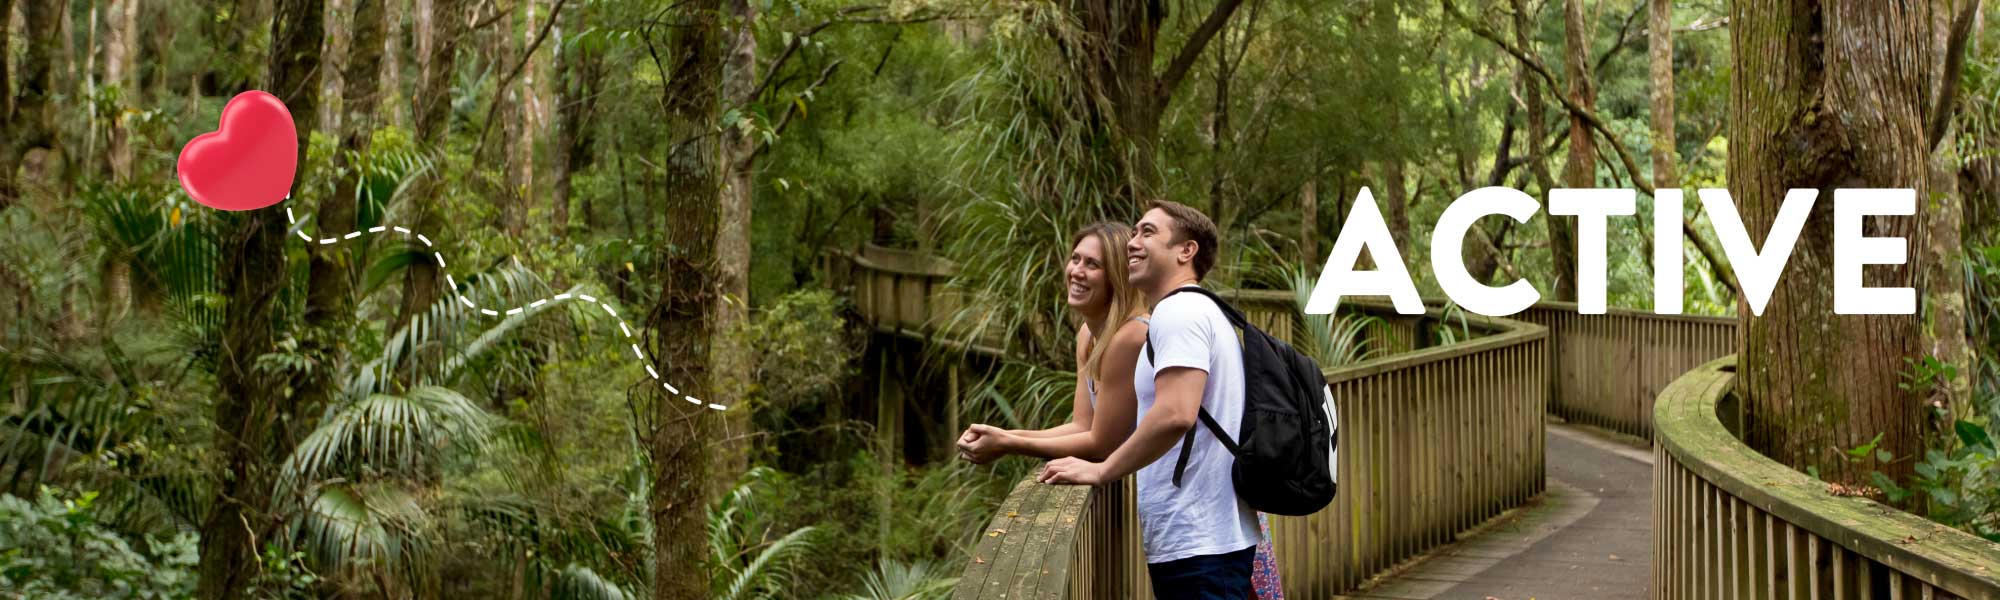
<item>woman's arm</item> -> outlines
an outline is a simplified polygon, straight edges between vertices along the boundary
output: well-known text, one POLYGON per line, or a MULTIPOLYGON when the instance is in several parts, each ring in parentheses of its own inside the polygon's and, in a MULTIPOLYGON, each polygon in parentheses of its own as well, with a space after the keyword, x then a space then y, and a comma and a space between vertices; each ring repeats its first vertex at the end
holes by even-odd
POLYGON ((1103 379, 1099 381, 1096 408, 1100 410, 1087 430, 1057 437, 1004 437, 999 441, 1009 452, 1048 459, 1074 456, 1093 461, 1102 461, 1126 441, 1136 426, 1136 396, 1133 379, 1137 356, 1146 339, 1146 324, 1134 322, 1122 327, 1108 348, 1101 367, 1103 379))
POLYGON ((961 434, 958 443, 961 457, 976 464, 987 464, 1007 454, 1014 453, 1020 439, 1045 439, 1084 434, 1088 434, 1094 413, 1084 373, 1084 366, 1093 339, 1088 328, 1079 328, 1074 355, 1078 372, 1073 391, 1072 420, 1052 428, 1036 430, 1006 430, 983 424, 974 424, 961 434))
POLYGON ((1052 438, 1088 432, 1093 421, 1094 411, 1085 373, 1085 366, 1093 340, 1088 327, 1080 327, 1077 335, 1074 356, 1077 375, 1073 391, 1072 418, 1069 422, 1051 428, 1036 430, 1006 430, 1012 436, 1028 438, 1052 438))

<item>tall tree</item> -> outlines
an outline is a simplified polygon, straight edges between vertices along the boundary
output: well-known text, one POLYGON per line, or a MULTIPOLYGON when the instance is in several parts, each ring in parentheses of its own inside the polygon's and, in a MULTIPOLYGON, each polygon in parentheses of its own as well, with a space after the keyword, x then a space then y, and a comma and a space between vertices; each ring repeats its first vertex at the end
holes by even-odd
POLYGON ((587 31, 589 9, 570 10, 567 16, 572 43, 556 44, 557 52, 558 89, 556 104, 556 138, 551 162, 554 169, 551 191, 556 235, 558 239, 566 237, 571 221, 570 209, 573 175, 588 165, 592 159, 590 148, 592 139, 587 125, 597 105, 598 88, 602 75, 602 53, 592 44, 579 41, 576 37, 587 31))
MULTIPOLYGON (((723 134, 720 163, 723 167, 718 229, 715 241, 719 289, 715 309, 715 331, 719 332, 715 355, 715 374, 711 379, 714 392, 745 389, 750 383, 750 350, 736 331, 747 322, 749 310, 754 167, 757 150, 755 132, 741 121, 729 124, 723 134)), ((726 0, 728 52, 724 60, 721 86, 722 100, 730 106, 746 108, 757 100, 758 74, 756 23, 758 17, 756 4, 748 0, 726 0)), ((717 490, 725 490, 748 465, 749 409, 731 411, 723 420, 722 455, 717 468, 717 490)))
MULTIPOLYGON (((538 63, 535 59, 537 46, 523 41, 521 35, 531 35, 538 29, 537 0, 520 0, 519 12, 523 14, 523 34, 510 27, 505 33, 510 56, 517 54, 520 62, 518 84, 499 93, 509 96, 507 122, 508 142, 505 146, 508 188, 507 197, 513 200, 503 212, 505 233, 518 237, 524 230, 528 213, 534 202, 535 143, 539 126, 537 115, 538 101, 536 79, 538 63)), ((513 21, 511 14, 507 21, 510 25, 513 21)))
POLYGON ((117 90, 119 109, 111 116, 110 141, 107 158, 113 180, 121 183, 131 180, 134 159, 130 128, 126 121, 124 108, 135 106, 139 90, 134 61, 137 57, 133 50, 138 42, 137 24, 140 7, 138 0, 113 0, 109 4, 104 49, 104 73, 103 84, 117 90))
POLYGON ((1680 187, 1677 165, 1673 60, 1672 0, 1648 0, 1648 21, 1647 25, 1648 37, 1651 111, 1653 184, 1656 189, 1672 189, 1680 187))
MULTIPOLYGON (((410 192, 417 231, 438 231, 442 223, 441 205, 444 186, 442 149, 451 114, 450 84, 455 68, 456 50, 467 29, 465 18, 470 0, 417 0, 416 20, 418 88, 411 97, 414 134, 419 147, 433 149, 433 168, 413 183, 410 192)), ((440 297, 438 289, 442 282, 439 266, 429 260, 419 260, 406 272, 402 300, 391 331, 401 329, 440 297)))
MULTIPOLYGON (((1596 93, 1590 62, 1591 25, 1586 19, 1582 0, 1564 0, 1564 45, 1566 94, 1571 104, 1594 111, 1596 93)), ((1577 299, 1577 267, 1575 228, 1575 218, 1546 215, 1553 266, 1554 293, 1557 300, 1572 301, 1577 299)), ((1568 155, 1563 174, 1563 186, 1571 188, 1596 188, 1596 158, 1594 132, 1582 115, 1573 112, 1570 119, 1568 155)))
MULTIPOLYGON (((671 23, 663 28, 668 39, 665 59, 655 57, 665 82, 662 100, 669 155, 660 163, 665 165, 665 234, 656 268, 661 288, 655 305, 648 311, 644 336, 649 355, 666 367, 665 379, 692 388, 709 385, 719 286, 716 251, 722 146, 711 131, 719 116, 723 42, 722 0, 686 0, 667 12, 671 23)), ((691 600, 708 596, 704 546, 689 541, 706 539, 705 510, 711 470, 710 432, 715 416, 697 400, 686 401, 649 382, 637 394, 650 400, 652 421, 645 436, 652 474, 651 510, 655 543, 654 597, 659 600, 691 600)))
POLYGON ((0 206, 11 204, 20 194, 19 170, 23 159, 31 149, 55 149, 54 103, 50 99, 58 91, 55 74, 58 34, 57 17, 65 3, 60 0, 22 0, 20 7, 23 20, 21 30, 26 34, 25 47, 16 77, 12 106, 5 122, 8 139, 0 140, 0 206))
MULTIPOLYGON (((206 599, 239 598, 260 568, 257 542, 272 539, 282 521, 272 514, 272 490, 279 464, 296 443, 297 437, 285 428, 299 426, 300 407, 276 373, 257 365, 259 357, 276 350, 277 297, 286 279, 284 206, 229 214, 236 227, 226 241, 221 287, 226 303, 217 378, 221 393, 216 407, 217 441, 223 464, 201 532, 199 597, 206 599)), ((318 66, 323 14, 322 0, 279 0, 271 22, 271 49, 264 88, 284 101, 293 116, 299 142, 299 169, 303 172, 309 139, 317 116, 318 66)))
MULTIPOLYGON (((1964 259, 1965 196, 1961 195, 1959 174, 1964 166, 1957 152, 1933 152, 1932 193, 1921 201, 1923 222, 1919 253, 1923 268, 1919 276, 1924 296, 1920 309, 1927 324, 1922 345, 1929 355, 1956 368, 1942 375, 1928 403, 1945 411, 1940 423, 1945 439, 1956 439, 1951 430, 1954 420, 1972 416, 1975 408, 1971 393, 1972 377, 1978 363, 1966 334, 1967 304, 1964 259)), ((1937 38, 1940 75, 1935 82, 1934 109, 1926 128, 1926 136, 1935 149, 1952 144, 1957 91, 1972 30, 1980 12, 1980 0, 1955 0, 1956 9, 1936 11, 1933 30, 1937 38)), ((1942 8, 1951 7, 1955 2, 1947 0, 1942 8)))
MULTIPOLYGON (((1917 454, 1925 412, 1919 392, 1903 387, 1904 359, 1922 356, 1923 319, 1917 315, 1836 315, 1833 303, 1833 189, 1838 188, 1913 188, 1922 212, 1930 207, 1932 158, 1925 125, 1931 113, 1931 84, 1941 76, 1932 10, 1944 10, 1942 1, 1910 4, 1805 0, 1741 0, 1731 5, 1732 69, 1728 171, 1730 186, 1753 236, 1769 231, 1789 188, 1819 189, 1819 198, 1761 317, 1742 306, 1740 388, 1749 411, 1748 442, 1772 458, 1797 468, 1815 467, 1829 480, 1860 481, 1874 465, 1851 465, 1840 452, 1882 436, 1881 448, 1900 458, 1917 454)), ((1868 266, 1864 280, 1870 287, 1915 287, 1923 264, 1868 266)), ((1863 225, 1867 236, 1916 238, 1923 216, 1876 216, 1863 225)), ((1913 463, 1901 460, 1886 466, 1892 476, 1906 475, 1913 463)), ((1934 327, 1963 327, 1962 323, 1933 323, 1934 327)))
POLYGON ((1161 119, 1169 102, 1210 41, 1226 26, 1244 0, 1217 0, 1162 70, 1156 70, 1160 32, 1169 15, 1168 5, 1184 5, 1153 0, 1065 0, 1064 5, 1072 21, 1081 27, 1074 40, 1059 40, 1076 43, 1070 60, 1077 75, 1093 97, 1092 106, 1101 113, 1096 121, 1107 124, 1122 197, 1144 201, 1156 194, 1162 182, 1155 155, 1161 119))
MULTIPOLYGON (((5 54, 0 54, 0 123, 12 125, 11 117, 14 99, 11 92, 14 88, 11 67, 12 59, 10 50, 5 54)), ((12 16, 14 12, 14 0, 0 0, 0 49, 11 48, 12 16)), ((5 207, 10 199, 8 184, 12 178, 11 169, 5 172, 0 172, 0 207, 5 207)), ((0 156, 4 156, 6 149, 0 146, 0 156)), ((9 164, 0 163, 0 167, 7 167, 9 164)))

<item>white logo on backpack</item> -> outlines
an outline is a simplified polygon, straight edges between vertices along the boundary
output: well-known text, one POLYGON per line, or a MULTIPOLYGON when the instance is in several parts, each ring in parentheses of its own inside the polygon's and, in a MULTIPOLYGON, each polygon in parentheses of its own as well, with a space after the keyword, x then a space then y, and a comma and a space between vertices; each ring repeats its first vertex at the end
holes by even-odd
POLYGON ((1328 419, 1330 448, 1329 453, 1329 472, 1334 482, 1338 484, 1337 459, 1339 420, 1333 397, 1329 387, 1323 387, 1323 406, 1328 419))

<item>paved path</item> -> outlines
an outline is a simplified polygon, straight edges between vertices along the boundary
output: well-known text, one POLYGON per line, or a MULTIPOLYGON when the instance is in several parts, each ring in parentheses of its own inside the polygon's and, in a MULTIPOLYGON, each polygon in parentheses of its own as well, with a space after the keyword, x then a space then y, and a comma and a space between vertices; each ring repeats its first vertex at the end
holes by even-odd
POLYGON ((1488 600, 1650 599, 1650 513, 1651 457, 1644 447, 1578 428, 1551 423, 1547 435, 1548 493, 1539 501, 1493 524, 1457 545, 1439 550, 1427 559, 1353 597, 1407 600, 1448 599, 1488 600))

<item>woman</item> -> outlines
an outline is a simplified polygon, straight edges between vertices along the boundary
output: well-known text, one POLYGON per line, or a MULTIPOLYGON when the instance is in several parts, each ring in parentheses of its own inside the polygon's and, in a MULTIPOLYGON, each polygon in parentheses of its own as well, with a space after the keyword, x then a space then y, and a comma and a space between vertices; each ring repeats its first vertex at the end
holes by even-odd
POLYGON ((1072 237, 1072 246, 1065 272, 1067 306, 1083 321, 1076 338, 1075 354, 1078 376, 1073 395, 1072 420, 1054 428, 1035 430, 1006 430, 982 424, 972 425, 959 439, 960 457, 976 464, 985 464, 1011 453, 1049 459, 1073 456, 1101 462, 1129 436, 1137 424, 1133 371, 1146 337, 1145 302, 1139 291, 1129 286, 1126 271, 1125 247, 1132 230, 1122 223, 1102 222, 1085 227, 1072 237))
MULTIPOLYGON (((986 464, 1010 453, 1048 459, 1073 456, 1093 461, 1102 461, 1129 437, 1137 423, 1133 373, 1149 327, 1143 295, 1129 285, 1125 248, 1133 229, 1121 223, 1103 222, 1085 227, 1072 237, 1072 248, 1065 271, 1067 305, 1083 321, 1076 338, 1077 379, 1071 421, 1053 428, 1036 430, 1006 430, 983 424, 974 424, 959 438, 960 457, 975 464, 986 464)), ((1253 597, 1263 600, 1283 600, 1266 516, 1259 514, 1265 540, 1259 544, 1253 567, 1253 597)))

